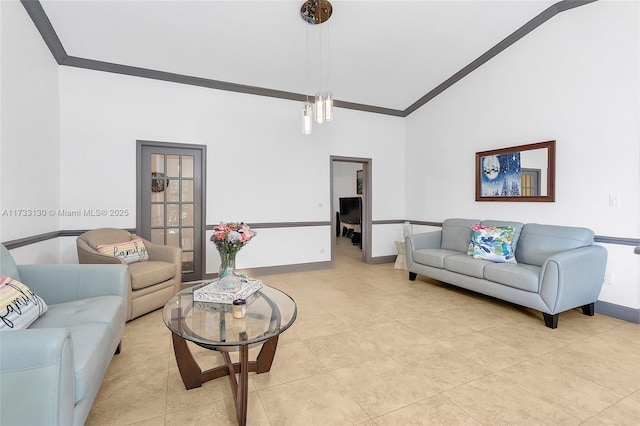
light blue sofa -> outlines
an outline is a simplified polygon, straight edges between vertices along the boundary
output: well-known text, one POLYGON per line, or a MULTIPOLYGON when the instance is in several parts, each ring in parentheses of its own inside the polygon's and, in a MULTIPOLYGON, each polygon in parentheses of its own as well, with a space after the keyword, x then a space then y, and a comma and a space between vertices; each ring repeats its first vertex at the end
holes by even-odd
POLYGON ((118 350, 124 331, 128 288, 126 267, 121 265, 24 265, 16 266, 8 250, 0 244, 0 276, 6 275, 23 283, 46 302, 48 310, 25 330, 0 332, 0 424, 9 426, 18 425, 82 425, 88 416, 110 361, 118 350))
POLYGON ((441 230, 413 235, 405 238, 405 249, 410 280, 415 280, 418 274, 542 312, 546 326, 555 329, 558 323, 558 313, 581 306, 584 315, 594 315, 594 305, 602 288, 607 260, 607 250, 601 246, 594 244, 594 233, 591 229, 575 227, 489 220, 446 219, 441 230), (466 254, 470 241, 470 228, 473 223, 489 226, 511 226, 515 228, 513 243, 517 264, 493 262, 474 258, 466 254))

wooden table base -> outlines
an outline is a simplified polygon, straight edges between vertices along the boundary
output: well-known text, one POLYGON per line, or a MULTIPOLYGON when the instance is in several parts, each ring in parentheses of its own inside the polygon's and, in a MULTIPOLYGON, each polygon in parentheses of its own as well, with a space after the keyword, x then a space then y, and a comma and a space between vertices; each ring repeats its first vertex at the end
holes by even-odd
POLYGON ((186 340, 172 332, 173 347, 179 371, 186 389, 201 387, 203 383, 220 377, 229 376, 236 407, 238 424, 242 426, 246 425, 248 393, 248 372, 262 373, 270 371, 277 347, 278 335, 265 341, 255 361, 249 361, 248 356, 249 349, 247 345, 238 346, 239 354, 239 362, 232 363, 228 352, 221 351, 225 361, 225 365, 212 368, 203 372, 191 353, 186 340), (235 377, 239 373, 239 380, 235 377))

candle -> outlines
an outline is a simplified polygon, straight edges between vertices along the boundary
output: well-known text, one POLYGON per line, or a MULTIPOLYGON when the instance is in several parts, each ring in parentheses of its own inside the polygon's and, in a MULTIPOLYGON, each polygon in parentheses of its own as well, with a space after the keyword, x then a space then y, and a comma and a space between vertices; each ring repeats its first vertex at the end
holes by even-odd
POLYGON ((233 305, 232 309, 233 313, 233 318, 244 318, 246 314, 246 301, 243 299, 238 299, 233 301, 233 305))

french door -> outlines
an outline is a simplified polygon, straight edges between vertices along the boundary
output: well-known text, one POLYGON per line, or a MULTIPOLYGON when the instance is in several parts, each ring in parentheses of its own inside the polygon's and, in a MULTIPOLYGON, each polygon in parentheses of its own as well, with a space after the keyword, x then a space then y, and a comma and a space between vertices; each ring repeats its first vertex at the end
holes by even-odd
POLYGON ((182 282, 203 279, 205 253, 204 194, 206 146, 144 141, 138 141, 137 149, 138 185, 137 210, 137 233, 153 243, 177 246, 182 247, 182 282))

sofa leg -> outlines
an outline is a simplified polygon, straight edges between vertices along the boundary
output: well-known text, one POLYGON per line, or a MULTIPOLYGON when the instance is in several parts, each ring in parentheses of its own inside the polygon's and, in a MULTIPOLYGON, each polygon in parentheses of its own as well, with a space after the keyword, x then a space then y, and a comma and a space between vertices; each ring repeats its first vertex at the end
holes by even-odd
POLYGON ((409 280, 411 281, 415 281, 416 277, 417 277, 417 273, 409 272, 409 280))
POLYGON ((593 316, 594 316, 595 312, 595 303, 591 303, 581 307, 582 311, 584 315, 593 316))
POLYGON ((544 321, 546 326, 552 329, 556 329, 558 324, 558 318, 559 314, 552 315, 552 314, 543 313, 544 321))
POLYGON ((121 350, 121 342, 120 342, 117 347, 115 353, 115 355, 120 354, 121 350))

